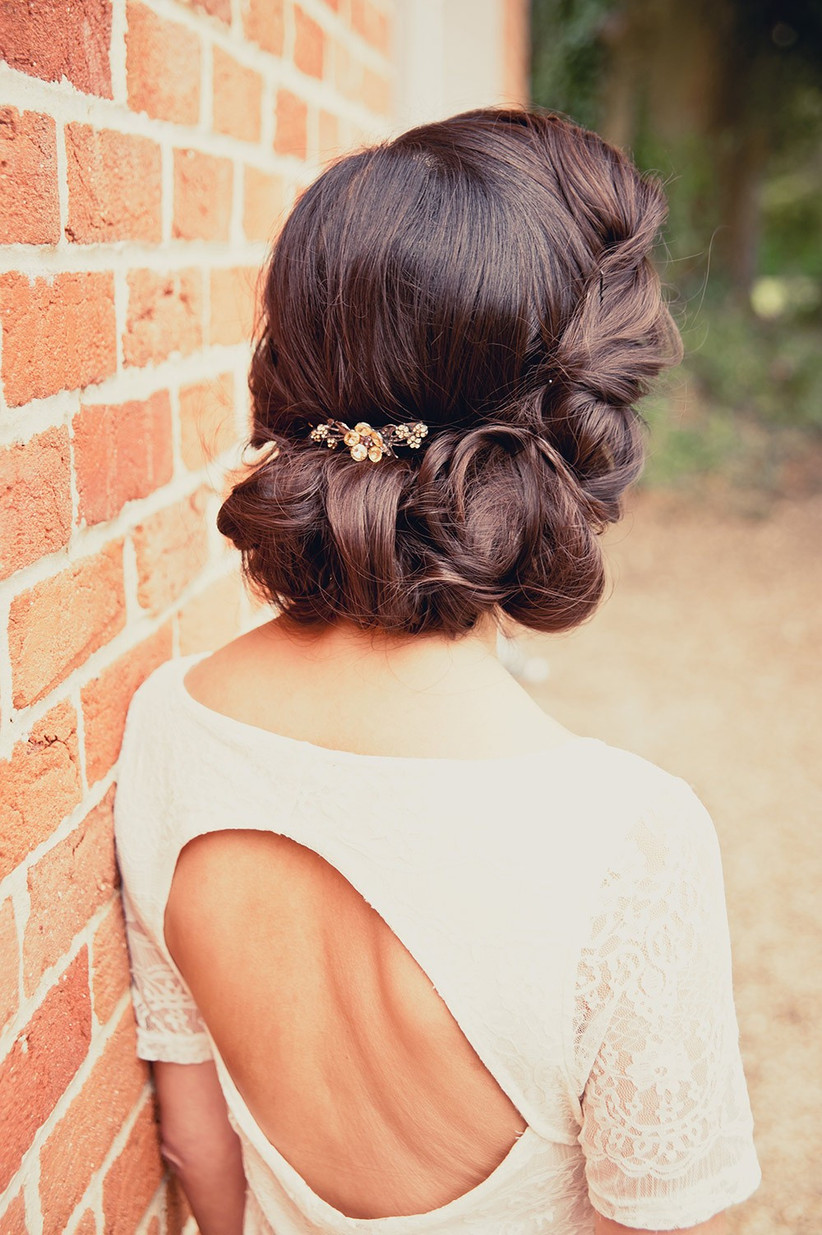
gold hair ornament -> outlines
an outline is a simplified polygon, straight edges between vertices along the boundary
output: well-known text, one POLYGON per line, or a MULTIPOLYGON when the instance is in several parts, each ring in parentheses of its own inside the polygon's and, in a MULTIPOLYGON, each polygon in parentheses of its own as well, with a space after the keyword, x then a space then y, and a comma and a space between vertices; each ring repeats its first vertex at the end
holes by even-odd
POLYGON ((423 422, 417 421, 394 425, 387 425, 377 430, 365 422, 359 422, 352 429, 342 421, 330 420, 313 428, 308 435, 311 441, 322 444, 331 449, 342 443, 348 448, 352 459, 358 462, 368 460, 377 463, 386 455, 395 456, 394 447, 399 445, 417 449, 421 446, 423 438, 428 435, 428 428, 423 422))

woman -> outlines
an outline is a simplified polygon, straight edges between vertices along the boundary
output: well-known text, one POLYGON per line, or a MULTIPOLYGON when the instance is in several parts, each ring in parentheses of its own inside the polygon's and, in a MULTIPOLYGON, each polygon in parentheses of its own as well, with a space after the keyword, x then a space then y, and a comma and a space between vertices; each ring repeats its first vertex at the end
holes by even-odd
POLYGON ((641 434, 632 405, 680 346, 648 257, 665 214, 661 189, 599 138, 552 114, 483 110, 430 125, 335 164, 302 196, 277 241, 266 276, 263 317, 251 373, 256 461, 222 506, 218 527, 241 549, 248 578, 281 615, 215 653, 166 664, 134 696, 123 751, 116 813, 142 1057, 154 1061, 166 1157, 179 1174, 203 1234, 340 1232, 518 1235, 663 1230, 721 1232, 723 1211, 759 1182, 731 994, 727 929, 715 835, 705 812, 683 783, 630 754, 573 735, 538 709, 494 657, 496 627, 510 621, 538 631, 565 631, 592 614, 604 586, 597 534, 620 515, 620 496, 641 467, 641 434))

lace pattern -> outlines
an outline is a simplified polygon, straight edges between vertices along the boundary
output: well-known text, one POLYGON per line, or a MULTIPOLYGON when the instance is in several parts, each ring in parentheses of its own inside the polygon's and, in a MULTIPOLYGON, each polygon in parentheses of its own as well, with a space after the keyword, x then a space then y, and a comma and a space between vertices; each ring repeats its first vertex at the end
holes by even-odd
POLYGON ((137 915, 128 895, 124 893, 123 900, 132 975, 132 998, 137 1026, 138 1053, 142 1059, 181 1063, 197 1063, 209 1060, 212 1056, 209 1040, 200 1013, 185 983, 176 973, 137 915))
POLYGON ((599 907, 580 957, 574 1032, 579 1074, 584 1077, 581 1140, 592 1202, 601 1213, 630 1226, 664 1226, 673 1200, 689 1209, 691 1225, 706 1218, 735 1199, 741 1175, 754 1187, 759 1175, 750 1140, 752 1123, 738 1049, 738 1034, 731 992, 731 965, 719 853, 712 824, 698 801, 691 794, 684 817, 682 805, 645 819, 632 830, 623 854, 604 879, 599 907))

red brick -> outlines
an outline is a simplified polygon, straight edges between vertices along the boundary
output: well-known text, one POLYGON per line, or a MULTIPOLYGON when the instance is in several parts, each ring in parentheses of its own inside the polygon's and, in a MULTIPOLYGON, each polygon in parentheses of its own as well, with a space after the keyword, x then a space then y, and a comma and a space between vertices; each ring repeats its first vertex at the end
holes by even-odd
POLYGON ((109 1021, 121 999, 129 989, 130 983, 129 959, 126 941, 121 900, 117 895, 97 929, 92 942, 91 957, 92 1000, 95 1017, 103 1026, 109 1021))
POLYGON ((200 105, 200 40, 196 34, 177 23, 166 21, 137 0, 131 0, 127 8, 127 90, 129 107, 134 111, 143 111, 153 118, 192 125, 198 122, 200 105))
MULTIPOLYGON (((5 1188, 17 1170, 36 1133, 48 1118, 87 1054, 91 1035, 91 1018, 88 979, 88 953, 84 947, 49 993, 29 1022, 24 1033, 18 1037, 0 1068, 0 1110, 14 1112, 14 1119, 4 1121, 4 1134, 0 1144, 0 1192, 5 1188)), ((82 1188, 86 1186, 87 1178, 83 1175, 82 1188)))
POLYGON ((216 45, 213 50, 213 124, 215 131, 249 142, 259 141, 261 130, 261 119, 263 79, 257 72, 241 64, 216 45))
POLYGON ((21 113, 12 107, 1 107, 0 112, 0 243, 51 244, 59 240, 59 207, 57 181, 56 141, 56 125, 51 117, 30 112, 21 113))
POLYGON ((155 614, 170 605, 203 568, 208 560, 208 544, 204 513, 205 504, 203 491, 198 491, 186 500, 153 515, 135 530, 134 535, 138 573, 138 603, 155 614))
POLYGON ((257 297, 256 289, 260 271, 253 267, 213 268, 210 279, 210 308, 211 314, 209 336, 210 342, 227 345, 249 341, 253 335, 257 297))
POLYGON ((181 450, 184 463, 190 469, 195 470, 202 467, 236 442, 238 435, 234 419, 234 382, 231 374, 225 374, 215 380, 182 388, 180 395, 181 450))
POLYGON ((370 110, 385 115, 389 114, 391 110, 391 83, 388 78, 376 72, 367 66, 363 66, 361 72, 360 86, 357 92, 357 100, 370 110))
MULTIPOLYGON (((82 1088, 46 1141, 41 1152, 40 1198, 44 1218, 43 1235, 59 1235, 84 1193, 90 1178, 101 1166, 115 1137, 139 1100, 147 1077, 147 1067, 136 1058, 136 1039, 131 1009, 127 1008, 82 1088)), ((109 1224, 117 1215, 105 1208, 107 1233, 113 1229, 109 1224)))
POLYGON ((34 726, 28 738, 15 745, 9 760, 0 766, 0 817, 4 821, 0 832, 0 879, 4 878, 38 845, 50 836, 61 821, 82 798, 76 713, 68 702, 63 702, 52 709, 34 726))
POLYGON ((64 389, 73 389, 97 382, 114 373, 116 368, 116 337, 113 276, 108 272, 64 273, 31 281, 26 275, 12 273, 0 276, 0 316, 3 326, 2 375, 7 403, 18 407, 34 398, 46 397, 64 389))
POLYGON ((243 588, 239 572, 225 577, 209 585, 205 590, 184 606, 179 615, 180 654, 184 656, 202 651, 211 651, 241 634, 243 588))
POLYGON ((71 529, 70 451, 68 433, 65 428, 52 428, 24 443, 0 450, 0 579, 47 554, 61 549, 68 541, 71 529))
POLYGON ((80 91, 112 98, 110 60, 112 0, 77 0, 67 4, 65 0, 39 0, 35 5, 7 1, 0 6, 0 59, 27 74, 49 81, 58 81, 64 76, 80 91))
POLYGON ((286 206, 286 190, 282 177, 265 173, 252 166, 246 166, 244 172, 244 201, 243 230, 247 239, 269 241, 279 229, 286 206))
POLYGON ((12 668, 13 700, 16 707, 24 707, 40 698, 54 688, 75 668, 86 661, 91 653, 111 639, 125 624, 122 554, 122 543, 112 543, 95 556, 82 559, 57 575, 42 581, 12 600, 9 623, 9 646, 12 668))
POLYGON ((27 879, 31 907, 23 939, 24 991, 27 998, 34 993, 44 973, 68 952, 75 938, 102 904, 109 899, 118 882, 114 854, 113 825, 113 787, 100 804, 91 811, 72 833, 51 849, 28 870, 27 879))
POLYGON ((324 60, 324 36, 321 26, 304 12, 299 6, 295 4, 294 11, 296 26, 296 37, 294 53, 294 61, 297 68, 308 75, 322 79, 324 60))
POLYGON ((321 110, 319 116, 319 158, 322 163, 340 156, 343 151, 341 143, 339 118, 332 113, 321 110))
POLYGON ((227 24, 231 23, 231 0, 182 0, 190 7, 202 10, 209 15, 217 18, 227 24))
POLYGON ((242 0, 242 8, 243 26, 246 38, 256 43, 264 50, 276 56, 282 55, 284 39, 283 0, 242 0))
POLYGON ((0 1217, 0 1229, 7 1235, 28 1235, 32 1228, 28 1224, 26 1219, 25 1200, 22 1192, 18 1192, 14 1198, 0 1217))
POLYGON ((86 772, 89 785, 95 783, 112 767, 119 755, 127 710, 132 696, 138 687, 152 671, 170 657, 172 652, 170 627, 165 626, 117 659, 84 687, 81 693, 85 730, 86 772))
POLYGON ((0 1032, 14 1018, 19 1006, 19 983, 18 968, 19 944, 12 899, 6 899, 0 909, 0 956, 2 960, 0 967, 0 1032))
POLYGON ((73 1228, 73 1235, 97 1235, 97 1220, 92 1210, 88 1209, 83 1214, 78 1225, 73 1228))
POLYGON ((274 143, 275 150, 281 154, 290 155, 303 160, 307 159, 307 134, 308 108, 305 102, 288 90, 280 89, 277 94, 276 115, 276 125, 274 143))
POLYGON ((155 1119, 153 1102, 146 1101, 121 1152, 108 1171, 103 1184, 103 1211, 107 1216, 107 1235, 132 1235, 162 1181, 164 1169, 159 1150, 159 1132, 155 1119))
POLYGON ((129 294, 126 327, 123 339, 124 358, 127 365, 142 365, 159 362, 174 354, 189 354, 202 346, 202 323, 203 311, 202 278, 198 269, 187 269, 168 274, 147 270, 133 270, 128 275, 129 294))
POLYGON ((131 239, 158 244, 162 238, 161 218, 162 176, 160 147, 151 140, 107 130, 97 130, 84 124, 68 124, 65 129, 69 199, 69 216, 66 232, 68 239, 80 243, 107 242, 131 239))
POLYGON ((228 240, 232 203, 233 168, 230 160, 216 157, 186 148, 174 152, 174 198, 173 237, 185 239, 228 240))
POLYGON ((391 33, 388 17, 369 0, 351 0, 351 21, 352 29, 384 55, 388 56, 390 49, 390 39, 391 33))
POLYGON ((158 391, 145 400, 118 405, 84 406, 74 419, 74 453, 80 516, 89 525, 114 518, 127 501, 146 496, 170 480, 173 472, 172 431, 170 398, 167 391, 158 391))

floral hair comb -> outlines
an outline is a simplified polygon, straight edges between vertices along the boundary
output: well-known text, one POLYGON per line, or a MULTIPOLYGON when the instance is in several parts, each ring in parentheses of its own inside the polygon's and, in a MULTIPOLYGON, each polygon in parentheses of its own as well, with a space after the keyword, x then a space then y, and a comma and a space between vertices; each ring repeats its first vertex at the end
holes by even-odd
POLYGON ((333 449, 342 442, 348 449, 353 460, 360 462, 367 459, 374 463, 378 462, 386 455, 395 456, 395 446, 406 446, 412 449, 418 449, 429 430, 425 424, 419 421, 385 426, 377 429, 365 422, 359 422, 352 428, 339 420, 329 420, 312 428, 308 435, 311 441, 333 449))

